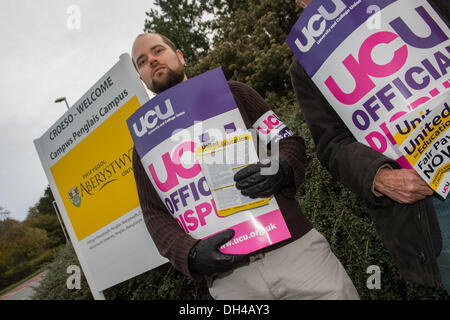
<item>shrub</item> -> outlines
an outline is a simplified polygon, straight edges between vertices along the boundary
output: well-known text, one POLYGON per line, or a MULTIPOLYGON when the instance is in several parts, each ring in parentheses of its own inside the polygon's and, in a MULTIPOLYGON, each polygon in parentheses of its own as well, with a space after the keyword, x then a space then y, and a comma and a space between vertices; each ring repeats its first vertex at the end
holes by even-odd
MULTIPOLYGON (((165 264, 161 266, 119 284, 108 289, 103 292, 107 300, 158 300, 165 299, 176 300, 180 299, 195 300, 200 300, 211 299, 206 285, 202 282, 194 282, 184 275, 177 271, 169 264, 165 264)), ((86 280, 83 274, 81 278, 81 288, 68 290, 66 282, 70 274, 67 273, 67 268, 72 265, 80 265, 73 249, 71 245, 65 245, 56 252, 54 260, 47 265, 48 272, 36 290, 32 300, 88 300, 93 298, 86 280)))
POLYGON ((88 300, 92 298, 87 282, 83 274, 81 276, 81 288, 69 290, 66 284, 67 278, 71 275, 67 273, 67 268, 71 265, 79 265, 76 255, 71 245, 65 245, 56 250, 54 257, 54 260, 46 265, 48 272, 46 276, 42 280, 39 286, 35 290, 33 297, 33 300, 88 300))

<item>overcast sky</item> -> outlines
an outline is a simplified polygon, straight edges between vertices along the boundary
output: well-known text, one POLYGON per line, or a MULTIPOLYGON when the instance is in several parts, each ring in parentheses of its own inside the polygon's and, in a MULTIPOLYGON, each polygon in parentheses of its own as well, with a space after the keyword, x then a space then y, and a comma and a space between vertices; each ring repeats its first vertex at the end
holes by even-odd
POLYGON ((0 60, 0 204, 11 212, 12 218, 25 220, 29 208, 35 204, 43 194, 48 182, 33 143, 34 139, 39 138, 67 109, 64 103, 55 104, 53 100, 64 95, 71 106, 107 71, 118 61, 120 54, 125 52, 130 53, 131 45, 137 35, 143 31, 145 14, 152 6, 153 0, 70 0, 0 0, 0 39, 1 43, 0 60))

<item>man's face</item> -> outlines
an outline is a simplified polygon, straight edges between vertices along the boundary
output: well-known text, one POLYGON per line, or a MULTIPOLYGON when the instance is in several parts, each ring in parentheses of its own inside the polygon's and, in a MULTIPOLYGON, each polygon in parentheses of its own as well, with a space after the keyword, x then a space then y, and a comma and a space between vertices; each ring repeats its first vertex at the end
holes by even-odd
POLYGON ((155 93, 159 93, 187 79, 184 70, 185 61, 180 50, 173 51, 173 49, 167 45, 159 35, 153 34, 146 34, 141 36, 134 42, 132 50, 132 58, 138 70, 141 79, 146 85, 148 89, 155 93))

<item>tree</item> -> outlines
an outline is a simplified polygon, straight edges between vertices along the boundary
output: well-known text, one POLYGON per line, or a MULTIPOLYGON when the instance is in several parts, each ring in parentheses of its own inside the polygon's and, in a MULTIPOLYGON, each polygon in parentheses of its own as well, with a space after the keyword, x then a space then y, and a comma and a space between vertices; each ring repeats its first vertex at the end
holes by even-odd
POLYGON ((53 213, 54 209, 53 205, 54 197, 49 186, 48 185, 44 192, 44 196, 40 198, 36 206, 39 213, 53 213))
POLYGON ((235 2, 233 7, 217 19, 217 27, 221 30, 215 38, 214 47, 207 56, 202 57, 196 65, 191 68, 191 76, 202 73, 215 67, 221 66, 227 79, 231 79, 243 82, 255 89, 272 105, 280 105, 280 101, 288 97, 293 100, 293 94, 288 71, 293 56, 285 42, 288 34, 298 17, 302 9, 297 7, 293 1, 250 0, 243 3, 235 2))
POLYGON ((0 221, 2 221, 8 219, 10 215, 10 211, 5 208, 1 206, 0 207, 0 221))
POLYGON ((35 265, 33 261, 41 255, 47 244, 47 236, 45 231, 40 229, 31 227, 14 219, 6 219, 0 222, 0 288, 21 279, 21 278, 34 271, 35 265))
POLYGON ((153 4, 159 7, 159 10, 152 9, 145 14, 150 18, 145 20, 144 31, 163 34, 173 41, 178 48, 185 54, 185 60, 189 63, 195 63, 199 57, 209 52, 210 48, 210 41, 208 38, 208 32, 212 30, 213 26, 213 19, 209 14, 213 13, 215 7, 219 1, 203 0, 194 0, 190 1, 186 0, 181 1, 177 0, 155 0, 153 4))
POLYGON ((35 206, 30 208, 26 219, 22 222, 9 218, 10 212, 4 208, 0 206, 0 288, 8 285, 22 278, 35 271, 44 263, 52 257, 52 249, 64 243, 65 238, 60 226, 52 204, 54 200, 53 196, 49 187, 47 187, 43 195, 35 206))
POLYGON ((48 240, 47 244, 49 248, 52 248, 65 243, 66 240, 54 208, 53 205, 54 198, 49 186, 48 185, 44 192, 44 194, 34 206, 30 208, 27 217, 24 222, 27 225, 34 228, 38 228, 43 230, 47 233, 48 240))
POLYGON ((60 224, 58 218, 54 212, 45 214, 39 214, 35 206, 29 209, 29 214, 23 223, 28 226, 32 228, 37 228, 45 231, 48 238, 47 245, 48 248, 54 248, 66 242, 65 237, 60 224))

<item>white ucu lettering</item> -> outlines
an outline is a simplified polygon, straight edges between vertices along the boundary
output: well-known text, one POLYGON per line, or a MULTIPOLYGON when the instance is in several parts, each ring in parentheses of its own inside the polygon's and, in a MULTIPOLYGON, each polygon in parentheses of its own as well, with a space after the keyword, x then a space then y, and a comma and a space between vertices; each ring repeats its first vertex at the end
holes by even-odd
POLYGON ((345 10, 347 6, 343 2, 342 0, 331 0, 335 6, 335 10, 331 13, 326 10, 323 5, 318 8, 318 14, 312 15, 308 22, 307 26, 302 29, 302 32, 306 40, 305 44, 301 42, 298 38, 295 40, 295 44, 301 52, 308 52, 311 48, 316 42, 315 38, 319 38, 324 32, 326 28, 326 20, 329 21, 334 19, 345 10), (318 28, 315 27, 319 21, 318 28))
POLYGON ((137 123, 134 123, 133 126, 135 133, 138 137, 142 137, 150 129, 154 128, 157 124, 158 120, 164 120, 174 115, 173 107, 172 107, 170 99, 165 99, 166 112, 164 113, 161 112, 159 105, 155 106, 154 110, 149 110, 144 116, 140 118, 141 129, 138 129, 137 123))

